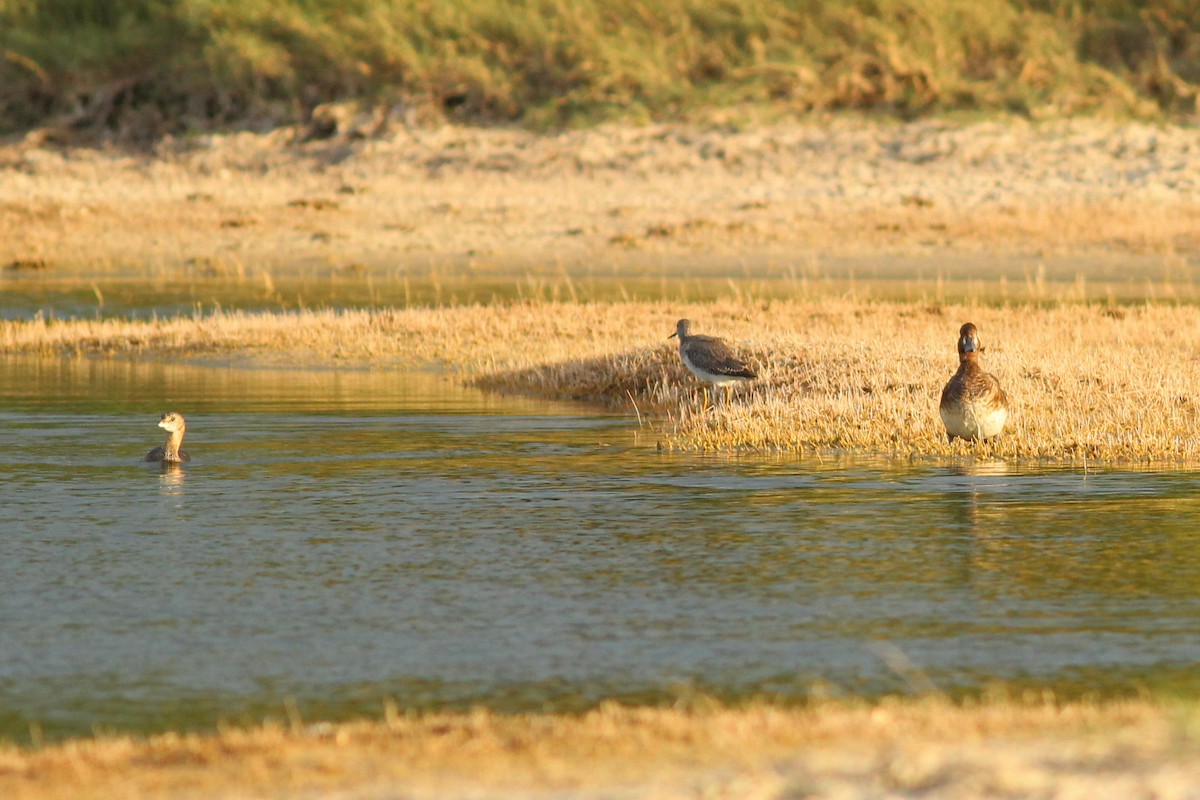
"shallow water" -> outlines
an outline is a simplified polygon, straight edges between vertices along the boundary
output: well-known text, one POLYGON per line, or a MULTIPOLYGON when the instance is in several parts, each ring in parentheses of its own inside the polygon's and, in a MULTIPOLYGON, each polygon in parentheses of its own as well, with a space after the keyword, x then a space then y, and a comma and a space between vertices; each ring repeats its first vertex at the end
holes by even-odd
POLYGON ((605 697, 664 703, 702 691, 726 699, 923 691, 974 692, 1000 681, 1072 694, 1117 694, 1146 688, 1196 694, 1200 646, 1200 475, 1190 472, 1077 472, 1003 465, 898 464, 881 460, 662 454, 631 420, 582 407, 482 394, 438 375, 377 372, 255 370, 113 361, 0 360, 0 610, 0 737, 27 740, 33 728, 50 737, 108 729, 202 728, 294 712, 310 720, 379 714, 387 697, 403 708, 580 709, 605 697), (190 465, 167 472, 137 460, 161 439, 155 422, 170 407, 188 414, 190 465))
POLYGON ((440 265, 436 273, 414 274, 408 271, 341 274, 335 271, 204 277, 147 277, 138 273, 74 277, 16 273, 7 275, 0 319, 25 320, 46 316, 65 318, 178 316, 212 309, 267 311, 324 308, 422 307, 520 300, 571 301, 711 301, 725 298, 818 299, 835 296, 910 302, 965 302, 973 305, 1070 302, 1139 303, 1156 300, 1194 303, 1200 300, 1200 286, 1159 257, 1063 258, 1048 261, 1042 257, 998 259, 940 254, 936 259, 898 256, 832 259, 811 263, 748 261, 732 276, 727 262, 699 263, 693 257, 637 267, 565 270, 561 265, 511 272, 440 265))

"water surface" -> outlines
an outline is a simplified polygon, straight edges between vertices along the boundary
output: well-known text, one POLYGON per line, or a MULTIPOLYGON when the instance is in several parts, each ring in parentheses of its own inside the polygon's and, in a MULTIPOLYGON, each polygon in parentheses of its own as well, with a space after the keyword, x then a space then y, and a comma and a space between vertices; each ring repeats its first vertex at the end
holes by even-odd
POLYGON ((174 273, 148 276, 139 270, 75 277, 51 273, 5 274, 0 319, 178 316, 217 309, 273 312, 317 308, 425 307, 527 300, 600 302, 623 301, 704 302, 732 298, 812 300, 834 297, 909 302, 962 302, 973 305, 1056 304, 1064 302, 1143 303, 1149 301, 1200 303, 1200 287, 1176 259, 1157 256, 1019 257, 999 258, 939 253, 937 257, 893 255, 884 257, 775 260, 751 259, 732 268, 726 261, 690 256, 637 265, 548 265, 518 271, 441 263, 435 268, 382 270, 346 273, 335 269, 209 276, 174 273))
POLYGON ((1200 474, 1184 471, 1071 471, 996 464, 902 464, 867 458, 662 454, 632 420, 585 407, 483 394, 434 373, 254 370, 180 364, 0 359, 0 610, 0 737, 28 739, 32 725, 48 736, 88 733, 95 728, 145 731, 251 721, 293 710, 309 720, 379 714, 387 697, 403 708, 581 709, 604 698, 661 703, 702 692, 729 700, 926 691, 977 692, 999 681, 1071 694, 1120 694, 1145 688, 1196 694, 1200 653, 1200 474), (156 418, 173 407, 188 415, 191 464, 166 471, 138 459, 161 440, 156 418))

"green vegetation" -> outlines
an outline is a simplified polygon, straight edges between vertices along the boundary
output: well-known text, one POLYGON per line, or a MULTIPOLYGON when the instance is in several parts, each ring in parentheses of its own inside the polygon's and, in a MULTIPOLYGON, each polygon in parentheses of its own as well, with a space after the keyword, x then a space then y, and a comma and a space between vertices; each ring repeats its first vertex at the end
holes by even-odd
POLYGON ((1195 114, 1200 77, 1200 4, 1188 0, 592 0, 78 0, 0 0, 0 133, 54 123, 133 139, 221 126, 263 126, 307 120, 316 106, 332 101, 405 102, 413 108, 475 123, 513 122, 538 128, 583 124, 610 118, 639 120, 702 115, 715 108, 771 108, 770 113, 855 109, 906 117, 957 111, 997 111, 1037 116, 1099 112, 1146 118, 1195 114))

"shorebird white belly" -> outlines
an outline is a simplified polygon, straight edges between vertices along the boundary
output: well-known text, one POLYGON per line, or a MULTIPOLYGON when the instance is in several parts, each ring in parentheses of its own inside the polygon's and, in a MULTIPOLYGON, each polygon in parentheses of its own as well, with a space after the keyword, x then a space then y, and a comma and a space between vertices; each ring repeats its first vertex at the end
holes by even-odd
POLYGON ((743 382, 750 379, 744 377, 714 373, 710 372, 699 366, 690 357, 688 351, 681 348, 680 354, 683 362, 689 371, 703 381, 719 386, 731 383, 743 382))

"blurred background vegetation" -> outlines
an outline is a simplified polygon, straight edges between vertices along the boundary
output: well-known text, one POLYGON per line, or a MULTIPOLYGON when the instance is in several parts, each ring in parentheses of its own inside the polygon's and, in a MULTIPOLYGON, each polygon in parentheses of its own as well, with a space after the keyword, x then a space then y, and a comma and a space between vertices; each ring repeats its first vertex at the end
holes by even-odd
POLYGON ((1040 117, 1085 113, 1156 119, 1195 116, 1200 85, 1200 2, 1193 0, 525 0, 0 0, 0 134, 56 125, 132 140, 213 128, 262 128, 311 120, 315 107, 348 100, 380 108, 401 104, 417 113, 477 124, 514 124, 543 129, 616 120, 711 119, 713 112, 783 115, 850 109, 907 118, 930 114, 997 112, 1040 117))

